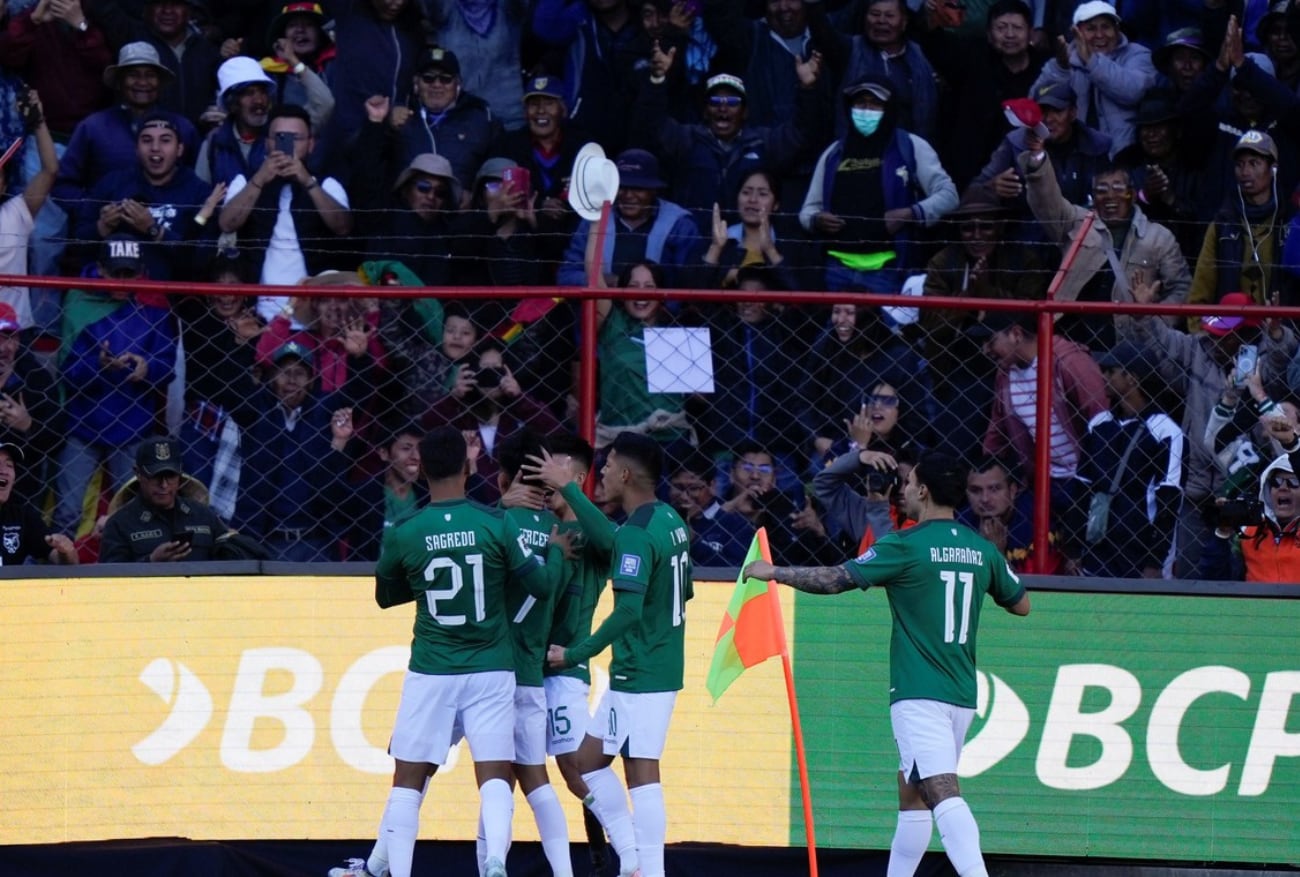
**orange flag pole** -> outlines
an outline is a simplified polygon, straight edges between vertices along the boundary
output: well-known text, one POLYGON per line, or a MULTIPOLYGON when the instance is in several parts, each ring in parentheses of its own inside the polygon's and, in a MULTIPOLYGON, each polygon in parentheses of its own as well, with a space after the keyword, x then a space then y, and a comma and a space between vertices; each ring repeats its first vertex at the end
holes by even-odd
MULTIPOLYGON (((814 820, 806 756, 789 647, 785 632, 778 588, 774 581, 768 581, 768 596, 771 602, 773 615, 780 634, 781 654, 792 724, 792 731, 799 777, 810 871, 811 877, 818 877, 814 820)), ((760 528, 757 535, 763 560, 772 564, 771 554, 765 528, 760 528)))

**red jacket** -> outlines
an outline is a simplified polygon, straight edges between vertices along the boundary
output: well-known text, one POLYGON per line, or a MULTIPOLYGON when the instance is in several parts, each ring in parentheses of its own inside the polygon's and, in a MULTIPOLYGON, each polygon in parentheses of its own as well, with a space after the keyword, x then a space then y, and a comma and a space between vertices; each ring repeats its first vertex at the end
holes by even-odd
POLYGON ((84 33, 60 21, 37 26, 31 19, 31 10, 11 17, 0 34, 0 65, 23 75, 39 94, 47 123, 52 133, 66 138, 83 118, 110 105, 113 94, 103 86, 101 78, 105 67, 116 61, 102 31, 92 23, 84 33))

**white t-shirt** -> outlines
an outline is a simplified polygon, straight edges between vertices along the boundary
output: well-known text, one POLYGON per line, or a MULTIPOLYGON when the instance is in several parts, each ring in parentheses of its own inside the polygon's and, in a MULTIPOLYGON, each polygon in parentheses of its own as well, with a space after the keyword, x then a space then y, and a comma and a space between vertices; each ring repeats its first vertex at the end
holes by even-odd
MULTIPOLYGON (((23 275, 28 274, 28 245, 34 226, 34 219, 21 194, 15 194, 0 206, 0 274, 23 275)), ((34 324, 28 287, 2 286, 0 290, 0 300, 14 307, 21 328, 26 328, 34 324)))

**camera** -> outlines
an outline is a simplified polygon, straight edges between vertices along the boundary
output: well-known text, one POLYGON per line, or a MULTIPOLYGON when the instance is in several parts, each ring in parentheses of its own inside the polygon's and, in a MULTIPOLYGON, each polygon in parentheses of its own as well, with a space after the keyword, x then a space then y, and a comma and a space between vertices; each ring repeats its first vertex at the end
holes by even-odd
POLYGON ((478 369, 475 373, 475 379, 479 388, 484 389, 493 389, 499 387, 505 374, 503 369, 488 366, 478 369))
POLYGON ((897 470, 880 470, 872 469, 866 476, 866 484, 868 493, 888 494, 892 492, 896 492, 900 485, 900 481, 897 470))
POLYGON ((1243 495, 1238 495, 1228 498, 1225 502, 1218 506, 1218 525, 1226 529, 1230 529, 1259 523, 1263 517, 1264 505, 1260 500, 1243 495))

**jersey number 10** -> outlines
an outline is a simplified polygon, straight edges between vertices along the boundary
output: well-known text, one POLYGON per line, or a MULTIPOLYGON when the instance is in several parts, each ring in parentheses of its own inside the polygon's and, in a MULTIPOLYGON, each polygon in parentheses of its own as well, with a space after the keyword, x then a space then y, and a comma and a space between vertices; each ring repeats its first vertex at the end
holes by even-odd
POLYGON ((972 595, 974 588, 974 575, 969 572, 957 572, 946 570, 939 573, 945 587, 945 602, 944 643, 966 644, 968 636, 972 595), (956 632, 956 589, 960 583, 961 589, 960 630, 956 632))

